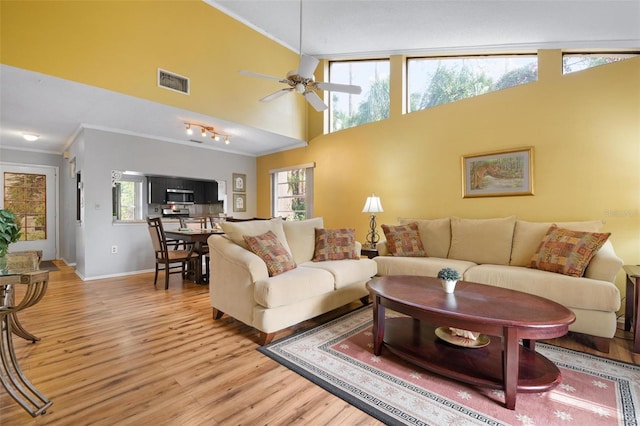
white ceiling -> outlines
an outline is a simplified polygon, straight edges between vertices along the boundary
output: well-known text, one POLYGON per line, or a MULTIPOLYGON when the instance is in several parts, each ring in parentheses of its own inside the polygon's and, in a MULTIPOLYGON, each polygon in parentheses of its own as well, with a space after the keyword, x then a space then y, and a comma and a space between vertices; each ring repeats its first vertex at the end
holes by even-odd
MULTIPOLYGON (((410 55, 483 53, 532 51, 543 48, 586 49, 640 49, 640 0, 612 1, 549 0, 537 1, 511 0, 496 1, 366 0, 304 0, 302 12, 302 52, 324 59, 365 58, 402 54, 410 55)), ((109 130, 150 137, 170 142, 194 145, 186 137, 181 121, 196 121, 219 127, 232 136, 230 145, 209 140, 197 146, 255 156, 303 145, 301 141, 195 113, 89 86, 2 65, 0 69, 0 147, 61 153, 81 127, 109 130), (27 143, 20 137, 23 130, 42 135, 37 142, 27 143)), ((209 4, 241 21, 296 52, 300 45, 300 2, 296 0, 204 0, 209 4)))

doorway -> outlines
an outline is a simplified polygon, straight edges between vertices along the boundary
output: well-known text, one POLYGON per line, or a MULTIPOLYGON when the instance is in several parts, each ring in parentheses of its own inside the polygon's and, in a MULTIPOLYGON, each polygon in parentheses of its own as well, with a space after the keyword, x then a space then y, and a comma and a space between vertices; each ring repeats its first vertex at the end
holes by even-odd
POLYGON ((11 245, 10 251, 42 250, 42 260, 51 260, 57 258, 58 250, 57 200, 58 176, 58 168, 51 166, 40 166, 0 163, 0 174, 2 178, 2 197, 0 197, 0 208, 10 209, 17 215, 21 225, 22 233, 21 239, 11 245))

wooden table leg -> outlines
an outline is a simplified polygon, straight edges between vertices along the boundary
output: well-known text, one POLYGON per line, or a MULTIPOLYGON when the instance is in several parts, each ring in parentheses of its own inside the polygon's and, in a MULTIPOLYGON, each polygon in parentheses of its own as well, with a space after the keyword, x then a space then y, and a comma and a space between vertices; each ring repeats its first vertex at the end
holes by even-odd
POLYGON ((385 320, 385 308, 380 303, 379 296, 375 296, 373 302, 373 330, 374 350, 374 354, 378 357, 381 353, 384 336, 385 320))
MULTIPOLYGON (((633 300, 634 305, 633 324, 634 335, 633 344, 633 352, 638 353, 640 352, 640 309, 639 311, 640 303, 640 277, 636 276, 635 279, 635 290, 632 294, 634 295, 633 300)), ((628 293, 627 294, 627 298, 629 298, 628 293)), ((630 280, 629 276, 627 280, 630 280)))
POLYGON ((505 398, 505 407, 508 409, 515 410, 519 370, 519 351, 520 351, 518 339, 517 330, 510 327, 505 327, 504 331, 503 374, 505 398))
POLYGON ((624 331, 630 331, 632 326, 634 310, 635 293, 634 288, 634 282, 631 276, 626 275, 626 287, 625 310, 625 316, 624 331))
POLYGON ((535 351, 535 340, 527 339, 522 339, 522 342, 523 346, 533 351, 535 351))

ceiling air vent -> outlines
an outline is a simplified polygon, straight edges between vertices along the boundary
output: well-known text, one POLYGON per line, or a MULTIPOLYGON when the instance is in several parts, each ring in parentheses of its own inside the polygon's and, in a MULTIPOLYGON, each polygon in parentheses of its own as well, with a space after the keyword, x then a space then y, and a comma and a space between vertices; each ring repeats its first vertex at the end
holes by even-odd
POLYGON ((189 95, 189 79, 186 77, 158 68, 158 86, 185 94, 189 95))

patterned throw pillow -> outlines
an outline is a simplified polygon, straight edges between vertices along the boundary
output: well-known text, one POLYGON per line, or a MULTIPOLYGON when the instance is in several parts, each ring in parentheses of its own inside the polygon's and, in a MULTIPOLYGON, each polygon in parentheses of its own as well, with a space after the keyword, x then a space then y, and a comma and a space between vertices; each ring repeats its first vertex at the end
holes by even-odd
POLYGON ((566 275, 577 277, 582 277, 590 261, 596 253, 606 241, 611 233, 595 233, 569 230, 552 225, 540 244, 537 251, 532 258, 528 266, 530 268, 559 273, 566 275))
POLYGON ((413 257, 426 257, 427 255, 421 240, 417 223, 413 222, 408 224, 395 226, 385 225, 381 225, 386 238, 389 252, 392 256, 413 257))
POLYGON ((271 277, 276 276, 297 267, 292 257, 281 243, 273 232, 269 230, 266 233, 255 236, 242 236, 247 244, 249 249, 263 260, 266 264, 268 272, 271 277))
POLYGON ((316 262, 333 260, 354 259, 359 259, 359 255, 356 250, 355 241, 355 229, 351 228, 330 229, 322 228, 315 228, 315 249, 312 261, 316 262))

